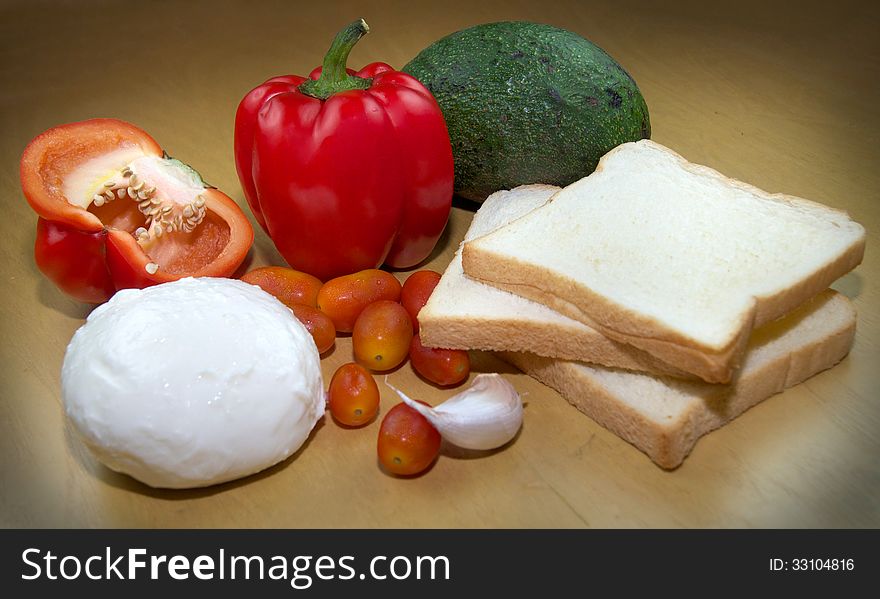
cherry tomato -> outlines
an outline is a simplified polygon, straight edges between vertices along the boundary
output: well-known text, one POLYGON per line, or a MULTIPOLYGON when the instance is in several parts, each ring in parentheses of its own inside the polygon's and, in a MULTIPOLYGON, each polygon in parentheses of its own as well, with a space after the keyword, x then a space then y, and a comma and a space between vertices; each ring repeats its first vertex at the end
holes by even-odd
POLYGON ((371 374, 363 367, 355 363, 348 363, 341 366, 332 377, 329 388, 329 409, 334 419, 342 424, 353 427, 365 425, 374 419, 379 409, 380 396, 378 388, 371 374))
POLYGON ((411 341, 409 357, 412 365, 416 372, 429 381, 442 386, 456 385, 466 379, 470 372, 470 365, 468 352, 461 350, 429 348, 422 345, 419 335, 415 335, 411 341))
POLYGON ((400 301, 409 314, 412 320, 414 333, 419 333, 419 324, 417 318, 418 313, 427 302, 434 289, 440 281, 441 275, 436 272, 429 270, 420 270, 409 276, 402 287, 400 301))
POLYGON ((316 308, 305 305, 295 304, 290 307, 297 319, 305 326, 313 338, 320 354, 322 354, 327 351, 334 345, 336 333, 333 323, 328 317, 316 308))
POLYGON ((401 285, 394 276, 387 272, 376 269, 369 269, 329 280, 321 288, 317 297, 317 307, 332 319, 338 332, 352 332, 356 320, 362 310, 372 303, 381 300, 397 301, 400 297, 401 285))
POLYGON ((317 298, 322 282, 314 276, 288 268, 276 266, 269 266, 252 270, 241 277, 243 281, 260 287, 290 307, 297 304, 307 305, 313 307, 317 307, 317 298))
POLYGON ((408 312, 398 303, 387 299, 369 304, 358 317, 352 333, 352 345, 355 357, 358 362, 374 371, 387 371, 400 365, 407 357, 412 336, 412 327, 408 312))
POLYGON ((436 428, 423 416, 405 404, 401 402, 387 413, 380 426, 377 448, 379 461, 386 470, 396 475, 413 475, 422 472, 432 464, 439 453, 442 438, 436 428))

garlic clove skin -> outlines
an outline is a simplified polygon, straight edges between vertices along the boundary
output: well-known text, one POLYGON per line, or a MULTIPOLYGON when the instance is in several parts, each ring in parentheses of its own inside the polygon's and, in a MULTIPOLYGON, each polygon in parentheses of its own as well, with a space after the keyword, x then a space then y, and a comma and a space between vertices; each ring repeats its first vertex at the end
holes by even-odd
POLYGON ((387 385, 397 393, 406 404, 420 413, 437 429, 446 441, 465 449, 478 450, 496 449, 513 439, 521 427, 523 418, 523 404, 520 396, 509 382, 498 374, 479 374, 470 387, 433 408, 416 402, 386 381, 387 385))

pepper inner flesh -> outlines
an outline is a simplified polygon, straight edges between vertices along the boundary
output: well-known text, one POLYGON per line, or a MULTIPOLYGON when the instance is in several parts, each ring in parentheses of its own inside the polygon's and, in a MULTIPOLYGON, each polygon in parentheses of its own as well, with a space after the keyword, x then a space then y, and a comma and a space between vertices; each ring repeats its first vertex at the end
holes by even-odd
POLYGON ((65 196, 77 198, 69 203, 83 207, 99 218, 106 227, 126 231, 132 235, 152 262, 148 267, 151 273, 160 268, 168 274, 177 275, 196 272, 214 260, 229 242, 230 233, 228 225, 221 219, 207 210, 205 194, 206 188, 197 173, 176 159, 154 156, 140 156, 119 167, 118 160, 114 168, 92 161, 78 172, 71 173, 65 196))
POLYGON ((172 232, 148 244, 144 249, 153 261, 161 266, 162 271, 172 275, 183 275, 195 273, 213 262, 230 242, 230 230, 228 224, 212 212, 208 212, 199 226, 191 232, 172 232))

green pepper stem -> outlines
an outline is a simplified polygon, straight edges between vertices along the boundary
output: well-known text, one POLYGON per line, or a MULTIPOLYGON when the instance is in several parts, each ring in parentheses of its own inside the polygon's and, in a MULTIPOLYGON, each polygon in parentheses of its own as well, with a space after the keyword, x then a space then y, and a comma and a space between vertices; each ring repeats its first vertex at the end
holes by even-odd
POLYGON ((357 89, 367 89, 371 84, 371 79, 349 75, 346 70, 346 65, 349 54, 355 45, 369 30, 367 23, 362 18, 348 25, 337 34, 325 56, 323 61, 321 74, 317 80, 308 80, 299 85, 299 91, 307 95, 320 99, 325 100, 335 93, 357 89))

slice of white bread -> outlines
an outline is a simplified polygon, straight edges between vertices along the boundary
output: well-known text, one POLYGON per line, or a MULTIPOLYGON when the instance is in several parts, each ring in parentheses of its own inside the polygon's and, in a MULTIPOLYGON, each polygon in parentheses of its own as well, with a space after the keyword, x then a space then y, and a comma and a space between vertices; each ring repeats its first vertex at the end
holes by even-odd
POLYGON ((725 424, 759 402, 836 364, 849 352, 855 332, 856 313, 848 298, 828 289, 783 318, 757 329, 751 336, 741 369, 730 384, 722 385, 660 377, 597 367, 575 362, 555 360, 524 353, 503 353, 502 357, 533 377, 556 390, 581 411, 645 453, 662 468, 671 469, 680 465, 700 437, 725 424))
MULTIPOLYGON (((688 375, 667 365, 649 354, 632 346, 611 340, 588 326, 565 316, 543 305, 466 277, 463 272, 460 246, 419 315, 421 343, 430 347, 527 352, 545 356, 588 362, 613 367, 664 374, 688 375)), ((464 242, 480 237, 506 225, 544 204, 560 188, 547 185, 524 185, 511 190, 499 191, 488 197, 475 215, 464 238, 464 242)))
POLYGON ((596 172, 558 192, 548 203, 493 233, 463 244, 463 269, 468 276, 537 301, 593 327, 609 337, 639 347, 666 362, 710 382, 728 382, 740 360, 751 330, 791 311, 860 263, 864 252, 865 230, 844 213, 804 199, 766 192, 691 163, 659 144, 647 140, 620 145, 603 157, 596 172))

